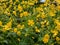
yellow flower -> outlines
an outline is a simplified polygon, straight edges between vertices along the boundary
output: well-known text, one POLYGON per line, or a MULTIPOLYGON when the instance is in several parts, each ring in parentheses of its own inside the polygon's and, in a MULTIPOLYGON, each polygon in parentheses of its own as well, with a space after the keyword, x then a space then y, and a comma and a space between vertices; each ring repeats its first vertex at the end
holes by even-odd
POLYGON ((25 1, 22 1, 21 4, 25 4, 25 1))
POLYGON ((2 26, 2 22, 0 20, 0 26, 2 26))
POLYGON ((60 4, 60 0, 54 0, 59 4, 60 4))
POLYGON ((2 31, 4 32, 10 29, 7 25, 5 25, 2 31))
POLYGON ((35 31, 38 33, 41 31, 36 27, 35 26, 35 31))
POLYGON ((24 28, 24 24, 22 25, 18 24, 17 27, 17 28, 22 29, 24 28))
POLYGON ((47 6, 48 5, 47 1, 45 4, 44 2, 44 6, 47 6))
POLYGON ((21 19, 23 17, 23 13, 21 13, 20 15, 21 19))
POLYGON ((42 21, 41 22, 42 26, 43 25, 48 21, 46 20, 42 21))
POLYGON ((15 27, 13 32, 17 33, 15 32, 17 32, 17 27, 16 29, 15 27))
POLYGON ((39 11, 43 11, 43 8, 37 7, 36 10, 39 11))
POLYGON ((13 9, 16 10, 16 6, 15 5, 13 9))
POLYGON ((43 36, 43 41, 44 43, 48 43, 50 36, 47 34, 45 34, 44 38, 43 36))
POLYGON ((30 5, 34 5, 34 3, 27 3, 30 5))
POLYGON ((58 37, 56 37, 56 41, 60 41, 60 38, 58 37))
POLYGON ((58 25, 60 25, 60 24, 59 20, 55 19, 54 18, 54 23, 58 25))
POLYGON ((55 28, 60 31, 60 25, 57 25, 55 28))
POLYGON ((52 34, 53 32, 53 37, 57 37, 56 36, 58 33, 58 31, 56 30, 51 30, 52 34))
POLYGON ((41 14, 41 18, 45 18, 47 16, 43 14, 42 16, 41 14))
POLYGON ((60 6, 57 6, 57 10, 60 10, 60 6))
POLYGON ((11 3, 9 4, 13 4, 13 0, 8 1, 11 3))
POLYGON ((38 1, 38 0, 34 0, 36 4, 38 1))
POLYGON ((4 24, 3 31, 7 31, 7 30, 11 29, 12 21, 8 22, 5 26, 4 24))
POLYGON ((16 17, 16 11, 13 11, 13 13, 16 17))
POLYGON ((33 26, 34 25, 34 21, 32 20, 28 20, 28 24, 29 26, 33 26))
POLYGON ((34 5, 34 3, 30 1, 28 1, 28 5, 32 5, 30 6, 34 5))
POLYGON ((28 12, 26 11, 24 12, 23 13, 24 16, 28 16, 28 12))
POLYGON ((19 3, 18 8, 18 9, 20 12, 24 9, 23 8, 19 3))
POLYGON ((55 16, 55 13, 51 11, 49 13, 50 16, 55 16))
POLYGON ((22 13, 21 12, 20 17, 27 16, 28 16, 29 13, 26 11, 22 13))
POLYGON ((40 32, 40 30, 38 29, 36 29, 36 32, 40 32))
POLYGON ((54 4, 50 4, 52 5, 48 5, 50 6, 50 10, 55 10, 55 5, 54 4))
POLYGON ((19 31, 17 31, 17 35, 20 36, 21 34, 21 32, 19 31))
POLYGON ((54 22, 56 24, 57 24, 55 28, 60 31, 60 24, 59 20, 55 19, 54 22))

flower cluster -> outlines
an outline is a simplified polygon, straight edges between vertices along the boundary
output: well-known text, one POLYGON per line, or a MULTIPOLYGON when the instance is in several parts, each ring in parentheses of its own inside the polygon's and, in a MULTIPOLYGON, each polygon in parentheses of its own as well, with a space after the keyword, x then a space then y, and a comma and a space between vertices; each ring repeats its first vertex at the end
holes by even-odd
POLYGON ((60 45, 60 0, 47 0, 43 3, 39 2, 39 0, 0 0, 0 45, 60 45))

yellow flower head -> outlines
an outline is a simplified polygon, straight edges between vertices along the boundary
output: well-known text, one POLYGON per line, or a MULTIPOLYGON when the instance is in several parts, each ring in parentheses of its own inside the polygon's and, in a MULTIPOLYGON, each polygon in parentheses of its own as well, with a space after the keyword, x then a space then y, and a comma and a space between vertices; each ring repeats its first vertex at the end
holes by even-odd
POLYGON ((23 8, 19 3, 18 8, 18 9, 20 12, 24 9, 23 8))
POLYGON ((16 29, 15 27, 13 32, 17 33, 15 32, 17 32, 17 27, 16 29))
POLYGON ((17 35, 20 36, 21 34, 21 32, 19 31, 17 31, 17 35))
POLYGON ((34 2, 28 1, 28 5, 32 5, 30 6, 34 5, 34 2))
POLYGON ((2 22, 0 20, 0 26, 2 26, 2 22))
POLYGON ((17 28, 22 29, 24 28, 24 24, 22 25, 18 24, 17 27, 17 28))
POLYGON ((55 16, 55 13, 51 11, 49 13, 50 16, 55 16))
POLYGON ((7 31, 7 30, 11 29, 12 21, 9 21, 5 26, 4 24, 3 31, 7 31))
POLYGON ((53 37, 57 37, 56 36, 58 33, 58 31, 56 30, 51 30, 52 34, 53 32, 53 37))
POLYGON ((43 36, 43 41, 44 43, 48 43, 50 36, 47 34, 45 34, 44 38, 43 36))
POLYGON ((56 7, 58 11, 59 10, 60 10, 60 5, 56 7))
POLYGON ((13 13, 16 17, 16 11, 13 11, 13 13))
POLYGON ((21 19, 23 17, 23 13, 21 13, 20 15, 21 19))
POLYGON ((60 4, 60 0, 54 0, 59 4, 60 4))
POLYGON ((23 13, 24 16, 28 16, 28 12, 26 11, 24 12, 23 13))
POLYGON ((58 37, 56 37, 56 41, 60 41, 60 38, 58 37))
POLYGON ((41 18, 45 18, 47 16, 43 14, 42 16, 41 14, 41 18))
POLYGON ((32 20, 28 20, 28 24, 29 26, 33 26, 34 25, 34 21, 32 20))
POLYGON ((41 31, 36 27, 35 26, 35 31, 38 33, 41 31))

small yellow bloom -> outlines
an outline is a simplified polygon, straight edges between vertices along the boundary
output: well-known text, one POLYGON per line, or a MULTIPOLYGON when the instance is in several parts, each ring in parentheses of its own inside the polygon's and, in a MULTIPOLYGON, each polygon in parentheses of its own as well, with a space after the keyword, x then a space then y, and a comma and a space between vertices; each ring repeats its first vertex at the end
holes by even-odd
POLYGON ((17 33, 15 32, 17 32, 17 27, 16 29, 15 27, 13 32, 17 33))
POLYGON ((58 33, 58 31, 56 30, 51 30, 52 34, 53 32, 53 37, 57 37, 56 36, 58 33))
POLYGON ((60 25, 57 25, 55 28, 60 31, 60 25))
POLYGON ((41 31, 36 27, 35 26, 35 31, 38 33, 41 31))
POLYGON ((41 15, 41 18, 45 18, 47 16, 45 15, 41 15))
POLYGON ((60 10, 60 6, 57 6, 57 10, 60 10))
POLYGON ((21 34, 21 32, 19 31, 17 31, 17 35, 20 36, 21 34))
POLYGON ((12 21, 9 21, 5 26, 4 24, 3 31, 7 31, 7 30, 11 29, 12 21))
POLYGON ((16 11, 13 11, 13 13, 16 17, 16 11))
POLYGON ((22 29, 24 28, 24 24, 22 25, 18 24, 17 27, 17 28, 22 29))
POLYGON ((18 9, 20 12, 24 9, 23 8, 19 3, 18 8, 18 9))
POLYGON ((0 20, 0 26, 2 26, 2 22, 0 20))
POLYGON ((28 2, 28 5, 32 5, 31 6, 35 4, 32 2, 28 2))
POLYGON ((36 32, 40 32, 40 30, 38 29, 36 29, 36 32))
POLYGON ((33 26, 34 25, 34 21, 32 20, 28 20, 28 24, 29 26, 33 26))
POLYGON ((42 25, 44 25, 46 23, 42 21, 41 24, 42 25))
POLYGON ((43 41, 44 43, 48 43, 50 36, 47 34, 45 34, 44 38, 43 36, 43 41))
POLYGON ((26 11, 22 13, 21 12, 20 17, 27 16, 28 16, 29 13, 26 11))
POLYGON ((28 16, 28 12, 24 11, 26 12, 23 12, 24 17, 25 16, 28 16))
POLYGON ((60 23, 58 19, 54 19, 54 23, 58 25, 60 25, 60 23))
POLYGON ((60 4, 60 0, 54 0, 59 4, 60 4))
POLYGON ((56 25, 56 27, 55 28, 60 31, 60 21, 56 19, 55 18, 54 22, 56 25))
POLYGON ((51 16, 55 16, 55 13, 51 11, 52 12, 49 12, 50 17, 51 16))
POLYGON ((48 5, 47 1, 45 4, 44 2, 44 6, 47 6, 48 5))
POLYGON ((10 29, 7 25, 5 25, 2 31, 4 32, 10 29))
POLYGON ((56 41, 60 41, 60 38, 58 37, 56 37, 56 41))
POLYGON ((21 4, 25 4, 25 1, 22 1, 21 4))
POLYGON ((23 17, 23 13, 21 13, 20 15, 21 19, 23 17))
POLYGON ((43 11, 43 8, 37 7, 36 10, 39 11, 43 11))

